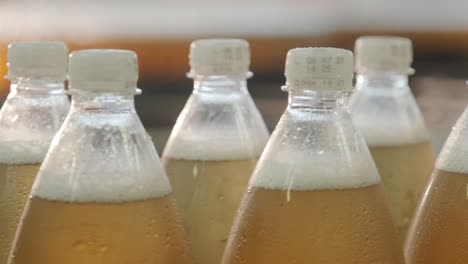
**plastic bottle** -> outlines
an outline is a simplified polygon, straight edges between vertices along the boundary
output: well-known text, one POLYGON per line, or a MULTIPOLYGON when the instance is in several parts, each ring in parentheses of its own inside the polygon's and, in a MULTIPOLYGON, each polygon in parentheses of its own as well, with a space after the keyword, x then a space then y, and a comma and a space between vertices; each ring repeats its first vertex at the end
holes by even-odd
POLYGON ((172 184, 193 251, 196 264, 219 264, 223 253, 230 228, 251 174, 269 135, 265 125, 247 89, 246 80, 251 74, 249 70, 250 58, 248 42, 240 39, 205 39, 192 42, 190 53, 191 70, 189 76, 194 79, 194 89, 178 119, 164 151, 162 159, 172 184))
POLYGON ((289 103, 265 148, 251 179, 230 235, 222 264, 254 263, 258 264, 291 263, 359 263, 363 264, 380 263, 404 263, 402 250, 386 204, 378 173, 362 136, 355 130, 346 103, 347 93, 352 89, 353 67, 353 57, 351 51, 332 48, 299 48, 288 51, 285 70, 287 82, 283 89, 289 92, 289 103))
POLYGON ((369 36, 359 38, 356 42, 355 50, 356 58, 356 70, 357 74, 356 91, 352 96, 349 105, 354 122, 365 138, 382 179, 386 197, 390 207, 393 218, 402 240, 404 240, 408 227, 434 163, 435 158, 429 134, 422 115, 408 84, 408 75, 414 72, 411 68, 412 56, 412 49, 411 40, 399 37, 389 37, 369 36))
POLYGON ((172 264, 191 263, 181 221, 179 220, 169 181, 163 169, 156 151, 135 110, 133 98, 137 90, 138 66, 136 53, 125 50, 82 50, 70 54, 69 77, 72 105, 70 112, 56 137, 40 169, 24 212, 10 257, 10 264, 83 264, 151 263, 172 264))
POLYGON ((65 91, 64 82, 66 78, 67 59, 68 53, 65 43, 61 42, 16 42, 9 45, 8 50, 8 73, 6 77, 11 83, 10 92, 0 111, 0 264, 6 264, 10 249, 20 217, 40 165, 43 160, 51 142, 66 116, 69 110, 69 100, 65 91))

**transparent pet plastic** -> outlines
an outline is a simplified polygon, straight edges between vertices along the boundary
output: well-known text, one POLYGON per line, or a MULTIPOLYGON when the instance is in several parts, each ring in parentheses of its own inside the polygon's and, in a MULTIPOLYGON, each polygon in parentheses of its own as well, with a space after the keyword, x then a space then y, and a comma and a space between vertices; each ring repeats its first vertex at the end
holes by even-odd
POLYGON ((23 209, 40 165, 44 158, 51 142, 56 133, 62 124, 69 110, 69 99, 65 92, 63 81, 59 80, 13 78, 10 92, 0 111, 0 264, 6 264, 11 244, 23 209))
POLYGON ((165 196, 171 192, 170 186, 151 140, 147 134, 133 106, 133 96, 84 94, 73 96, 73 106, 62 128, 55 139, 48 155, 41 169, 41 173, 33 190, 33 194, 55 200, 63 199, 70 201, 92 202, 97 201, 115 202, 165 196))
POLYGON ((425 263, 429 264, 442 263, 468 263, 468 230, 467 226, 468 220, 468 165, 467 161, 468 149, 468 108, 466 108, 454 127, 438 157, 434 171, 428 182, 419 206, 410 227, 405 244, 405 256, 408 264, 425 263))
POLYGON ((280 120, 262 155, 253 175, 234 224, 224 255, 223 264, 241 263, 290 263, 294 261, 298 263, 404 263, 400 245, 381 189, 379 176, 362 137, 354 128, 350 115, 344 103, 345 99, 342 95, 319 92, 290 94, 290 103, 280 120))
POLYGON ((73 94, 72 107, 62 127, 55 138, 37 177, 20 226, 10 260, 9 264, 38 263, 124 263, 135 263, 144 260, 154 263, 191 263, 182 225, 177 215, 170 185, 151 140, 147 134, 135 110, 133 96, 121 93, 76 91, 73 94))
POLYGON ((414 97, 408 85, 408 75, 385 73, 372 73, 363 75, 358 75, 355 92, 352 96, 349 104, 354 122, 365 138, 383 181, 386 196, 395 222, 402 240, 404 240, 410 221, 432 169, 435 159, 429 134, 422 115, 414 97))
POLYGON ((285 191, 300 190, 357 188, 381 183, 380 179, 361 135, 355 130, 348 110, 345 104, 347 98, 345 93, 305 91, 291 93, 289 106, 281 118, 265 150, 255 172, 255 176, 251 181, 251 185, 263 187, 269 189, 282 189, 286 186, 285 191))
POLYGON ((193 91, 178 119, 169 139, 163 154, 163 162, 170 178, 192 247, 196 263, 220 263, 225 244, 235 213, 239 207, 240 201, 257 160, 261 153, 269 135, 266 126, 247 89, 245 76, 195 76, 195 86, 193 91))
POLYGON ((0 163, 5 164, 32 164, 42 162, 50 143, 63 122, 68 112, 70 104, 68 97, 65 92, 63 82, 46 80, 13 80, 10 92, 0 111, 0 163))
POLYGON ((169 156, 173 158, 212 160, 256 159, 261 153, 269 135, 265 124, 248 91, 245 80, 230 76, 210 76, 206 77, 198 77, 195 81, 194 91, 188 100, 177 121, 164 152, 164 156, 169 156))
POLYGON ((352 95, 350 99, 349 105, 354 121, 369 145, 399 145, 425 143, 430 141, 429 135, 422 115, 419 109, 415 99, 408 85, 408 76, 382 73, 375 73, 377 74, 358 75, 356 85, 356 90, 352 95))
POLYGON ((252 176, 230 233, 222 263, 227 264, 254 263, 260 264, 279 263, 404 263, 402 251, 383 194, 378 173, 363 138, 355 129, 346 104, 352 76, 352 54, 348 51, 329 48, 302 48, 290 50, 286 62, 287 83, 283 90, 289 91, 289 103, 266 146, 252 176))

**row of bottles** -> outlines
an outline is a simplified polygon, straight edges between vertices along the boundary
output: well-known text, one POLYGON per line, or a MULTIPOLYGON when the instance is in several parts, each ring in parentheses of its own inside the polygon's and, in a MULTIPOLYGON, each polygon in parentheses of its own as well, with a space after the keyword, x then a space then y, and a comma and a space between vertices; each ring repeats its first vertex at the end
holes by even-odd
MULTIPOLYGON (((67 47, 60 42, 14 43, 9 48, 9 75, 13 87, 0 115, 0 264, 85 263, 194 263, 198 264, 267 263, 405 263, 401 245, 434 162, 434 156, 424 121, 408 86, 408 76, 411 72, 412 48, 409 39, 389 37, 362 37, 356 43, 356 61, 350 51, 331 48, 299 48, 288 51, 285 70, 286 84, 282 89, 290 94, 288 106, 270 138, 263 120, 247 90, 246 79, 251 76, 249 46, 246 41, 237 39, 196 40, 191 44, 189 77, 194 78, 194 89, 172 132, 160 161, 156 151, 135 110, 133 98, 137 93, 138 64, 135 52, 119 50, 88 50, 72 52, 68 64, 69 93, 72 99, 71 108, 63 84, 66 75, 67 47), (353 64, 356 63, 356 89, 348 105, 347 97, 353 88, 353 64)), ((460 136, 465 126, 464 115, 457 125, 439 159, 407 238, 405 248, 407 263, 461 263, 468 260, 468 246, 463 243, 464 232, 466 191, 463 174, 464 140, 460 136), (453 237, 461 239, 456 247, 448 243, 453 237)))
POLYGON ((9 47, 9 76, 13 81, 13 89, 2 111, 2 119, 11 120, 9 133, 19 138, 18 142, 8 141, 12 149, 24 147, 23 157, 29 157, 38 144, 51 144, 47 154, 40 148, 33 159, 23 160, 15 157, 13 165, 6 165, 6 175, 1 175, 7 184, 1 186, 2 207, 0 213, 10 219, 0 222, 0 232, 9 236, 2 240, 2 257, 0 263, 34 263, 38 264, 53 263, 191 263, 189 248, 177 210, 169 181, 159 159, 158 155, 135 110, 133 97, 137 92, 138 64, 136 55, 133 51, 113 50, 88 50, 72 52, 68 65, 69 84, 68 91, 72 98, 71 107, 63 87, 67 58, 66 49, 64 43, 15 43, 9 47), (61 66, 60 86, 50 85, 51 77, 50 69, 61 66), (30 63, 29 53, 40 53, 55 50, 56 61, 49 56, 33 57, 38 63, 30 63), (30 191, 15 238, 11 241, 24 201, 30 191), (31 186, 19 180, 32 178, 37 174, 32 190, 25 190, 31 186), (24 62, 25 72, 16 72, 16 66, 24 62), (38 122, 36 130, 22 126, 38 122), (66 113, 68 113, 56 136, 52 138, 66 113), (40 89, 30 85, 42 80, 40 89), (31 135, 33 141, 20 133, 31 135), (14 105, 9 101, 23 100, 14 105), (35 169, 42 160, 39 171, 35 169), (37 107, 24 109, 27 105, 37 107), (12 197, 21 192, 21 197, 12 197), (4 194, 8 198, 4 204, 4 194), (26 119, 19 123, 20 117, 26 119), (17 203, 11 206, 13 199, 17 203), (42 101, 39 96, 47 98, 42 101), (43 123, 42 119, 51 123, 43 123))

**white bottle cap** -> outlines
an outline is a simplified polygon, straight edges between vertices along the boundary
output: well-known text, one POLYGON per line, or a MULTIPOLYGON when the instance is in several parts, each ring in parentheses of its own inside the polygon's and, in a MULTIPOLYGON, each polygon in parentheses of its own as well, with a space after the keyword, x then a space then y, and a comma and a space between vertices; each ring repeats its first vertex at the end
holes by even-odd
POLYGON ((197 75, 247 75, 249 70, 250 58, 250 51, 249 44, 246 40, 240 39, 200 39, 192 42, 190 49, 189 61, 191 68, 190 77, 197 75))
POLYGON ((343 49, 333 48, 296 48, 289 51, 287 55, 285 67, 286 84, 282 89, 286 91, 304 89, 317 90, 344 91, 348 91, 352 90, 353 71, 353 55, 351 51, 343 49))
POLYGON ((97 49, 93 50, 82 50, 74 52, 70 54, 69 69, 69 85, 72 92, 77 90, 82 91, 99 92, 122 93, 135 94, 137 90, 136 86, 138 77, 138 62, 136 53, 129 50, 97 49))
POLYGON ((411 64, 413 57, 411 40, 407 38, 384 36, 366 36, 357 38, 355 45, 356 66, 356 70, 358 73, 381 72, 389 72, 403 74, 411 74, 415 71, 411 68, 411 64))
POLYGON ((60 80, 65 80, 66 78, 68 49, 65 43, 61 42, 13 42, 8 47, 8 61, 7 65, 9 70, 6 79, 20 78, 50 78, 60 80))

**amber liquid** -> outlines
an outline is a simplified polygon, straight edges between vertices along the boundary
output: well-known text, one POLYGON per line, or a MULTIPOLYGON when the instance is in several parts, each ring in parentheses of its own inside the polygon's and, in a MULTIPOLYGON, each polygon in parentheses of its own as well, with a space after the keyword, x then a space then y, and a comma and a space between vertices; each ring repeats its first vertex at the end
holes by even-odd
POLYGON ((444 263, 457 264, 468 263, 468 175, 438 170, 436 170, 433 175, 430 181, 426 192, 408 234, 405 246, 405 253, 408 264, 440 264, 444 263))
POLYGON ((175 203, 170 195, 163 197, 136 201, 117 203, 93 202, 79 203, 47 200, 37 197, 33 197, 28 201, 19 231, 15 240, 13 255, 10 259, 10 264, 137 264, 178 264, 191 263, 189 256, 187 244, 185 240, 182 226, 175 212, 175 203))
POLYGON ((14 238, 17 227, 25 205, 28 198, 35 178, 41 164, 0 164, 0 264, 6 264, 8 259, 8 255, 14 238))
POLYGON ((402 241, 404 240, 412 217, 416 209, 422 193, 433 168, 435 158, 431 144, 427 142, 418 144, 391 146, 369 146, 373 158, 375 162, 382 180, 385 193, 389 208, 402 241))
POLYGON ((255 160, 204 161, 165 159, 163 162, 174 190, 177 202, 192 249, 195 263, 202 264, 216 264, 220 263, 230 229, 256 162, 255 160))
POLYGON ((252 186, 244 198, 239 214, 233 227, 222 263, 227 264, 253 263, 258 264, 283 264, 288 263, 307 264, 311 263, 330 264, 352 263, 367 264, 404 264, 403 255, 400 242, 391 220, 380 185, 351 189, 294 191, 265 189, 252 186))

